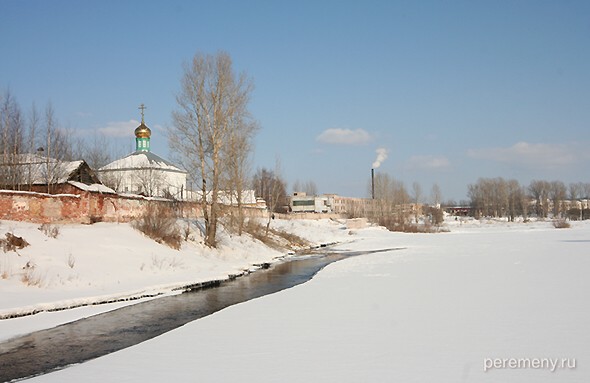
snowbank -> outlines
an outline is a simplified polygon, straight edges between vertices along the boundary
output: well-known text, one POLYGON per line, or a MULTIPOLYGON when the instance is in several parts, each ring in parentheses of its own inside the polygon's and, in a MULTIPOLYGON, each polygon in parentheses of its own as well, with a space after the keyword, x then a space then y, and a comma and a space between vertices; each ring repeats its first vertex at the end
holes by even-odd
POLYGON ((341 245, 339 249, 354 250, 402 247, 406 250, 365 255, 331 264, 306 284, 231 307, 141 344, 80 365, 32 379, 33 382, 173 381, 340 382, 373 382, 388 381, 411 382, 585 382, 590 380, 590 351, 587 346, 590 339, 590 308, 588 304, 590 257, 590 223, 574 223, 571 229, 555 229, 548 223, 522 224, 464 222, 445 234, 413 234, 393 233, 377 228, 357 230, 354 242, 341 245), (530 360, 567 360, 556 368, 533 367, 530 360), (527 360, 530 364, 512 368, 509 360, 527 360), (498 361, 504 367, 484 368, 489 361, 498 361))

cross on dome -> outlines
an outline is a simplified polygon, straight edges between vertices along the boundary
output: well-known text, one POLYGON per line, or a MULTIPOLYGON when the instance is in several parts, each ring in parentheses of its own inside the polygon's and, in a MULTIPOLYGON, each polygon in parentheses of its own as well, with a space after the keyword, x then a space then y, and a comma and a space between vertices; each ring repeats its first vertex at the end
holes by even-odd
POLYGON ((141 110, 141 123, 144 124, 144 110, 148 108, 142 103, 142 104, 137 108, 141 110))

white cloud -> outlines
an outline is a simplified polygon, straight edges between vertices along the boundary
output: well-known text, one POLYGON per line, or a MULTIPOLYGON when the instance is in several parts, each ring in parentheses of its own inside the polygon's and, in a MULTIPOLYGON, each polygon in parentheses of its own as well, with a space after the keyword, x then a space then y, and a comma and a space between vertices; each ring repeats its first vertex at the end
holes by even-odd
POLYGON ((106 127, 99 128, 98 131, 106 136, 113 137, 133 137, 135 128, 140 125, 140 122, 132 119, 133 120, 118 122, 109 122, 106 127))
POLYGON ((411 169, 422 170, 443 170, 447 169, 452 165, 447 157, 443 156, 421 155, 423 156, 412 156, 407 162, 407 168, 411 169))
POLYGON ((330 144, 345 145, 360 145, 369 143, 373 139, 371 135, 366 131, 362 129, 358 129, 354 130, 337 128, 331 128, 326 130, 316 137, 317 141, 330 144))
POLYGON ((504 148, 494 148, 472 149, 468 150, 467 155, 472 158, 489 160, 497 162, 514 164, 537 168, 551 168, 567 166, 572 164, 577 161, 580 148, 576 145, 535 143, 520 142, 510 147, 504 148))

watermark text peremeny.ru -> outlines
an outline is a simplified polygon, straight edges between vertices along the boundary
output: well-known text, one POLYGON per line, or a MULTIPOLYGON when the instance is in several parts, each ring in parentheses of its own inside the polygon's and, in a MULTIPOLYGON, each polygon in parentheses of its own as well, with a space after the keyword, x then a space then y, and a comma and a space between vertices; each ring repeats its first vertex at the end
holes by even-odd
POLYGON ((484 358, 483 368, 485 373, 486 372, 493 369, 545 369, 551 372, 561 369, 576 369, 576 362, 575 358, 484 358))

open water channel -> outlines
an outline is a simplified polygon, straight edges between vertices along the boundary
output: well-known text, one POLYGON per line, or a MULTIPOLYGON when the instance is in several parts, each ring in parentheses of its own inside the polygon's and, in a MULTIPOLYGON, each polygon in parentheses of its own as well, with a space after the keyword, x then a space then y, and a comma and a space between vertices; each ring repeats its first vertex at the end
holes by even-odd
POLYGON ((366 254, 370 252, 349 252, 296 258, 275 264, 271 267, 233 280, 224 281, 215 287, 155 299, 82 319, 56 327, 17 337, 0 343, 0 381, 4 382, 38 375, 95 358, 135 345, 235 304, 283 290, 308 281, 325 266, 333 262, 357 255, 366 254))

